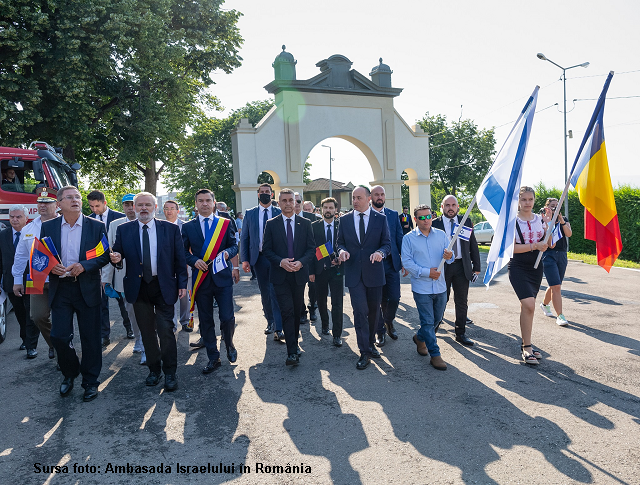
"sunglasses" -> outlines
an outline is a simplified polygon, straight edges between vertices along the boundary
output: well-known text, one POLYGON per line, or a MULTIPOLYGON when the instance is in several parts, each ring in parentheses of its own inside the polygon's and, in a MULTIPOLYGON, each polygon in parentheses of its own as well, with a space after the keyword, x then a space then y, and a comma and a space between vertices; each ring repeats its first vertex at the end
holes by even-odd
POLYGON ((303 201, 299 200, 294 201, 297 203, 301 203, 303 201))
POLYGON ((424 215, 422 216, 418 216, 417 219, 420 220, 428 220, 432 219, 432 215, 424 215))

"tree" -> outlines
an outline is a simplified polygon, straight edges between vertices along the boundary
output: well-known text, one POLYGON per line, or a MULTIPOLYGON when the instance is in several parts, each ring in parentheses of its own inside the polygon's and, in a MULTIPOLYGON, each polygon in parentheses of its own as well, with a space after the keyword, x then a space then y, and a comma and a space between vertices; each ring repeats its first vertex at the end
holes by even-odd
POLYGON ((201 115, 201 109, 217 107, 217 100, 204 92, 213 82, 209 74, 218 68, 228 73, 241 64, 238 49, 242 41, 237 26, 240 13, 234 10, 220 10, 221 0, 199 0, 193 3, 174 0, 100 0, 69 2, 58 0, 0 0, 0 136, 4 142, 22 146, 32 139, 44 139, 53 144, 63 146, 65 158, 82 162, 82 173, 90 177, 94 186, 109 187, 134 183, 144 177, 146 190, 155 193, 157 180, 167 163, 171 163, 185 142, 187 129, 193 118, 201 115))
POLYGON ((188 208, 193 208, 196 191, 201 188, 208 188, 214 191, 217 200, 225 202, 235 211, 235 194, 232 188, 233 183, 233 166, 231 136, 231 132, 242 118, 248 118, 253 125, 257 124, 273 106, 273 102, 268 100, 247 103, 244 107, 233 111, 227 118, 218 119, 201 116, 193 127, 193 132, 186 143, 182 148, 180 157, 170 163, 170 169, 165 177, 166 184, 173 189, 179 191, 178 199, 181 204, 188 208))
POLYGON ((455 195, 459 200, 461 206, 472 198, 490 167, 492 163, 492 158, 495 153, 495 138, 493 129, 479 129, 472 120, 462 120, 448 124, 445 116, 441 115, 430 116, 428 111, 423 120, 417 122, 430 137, 429 159, 433 182, 431 188, 433 203, 439 202, 446 194, 455 195))

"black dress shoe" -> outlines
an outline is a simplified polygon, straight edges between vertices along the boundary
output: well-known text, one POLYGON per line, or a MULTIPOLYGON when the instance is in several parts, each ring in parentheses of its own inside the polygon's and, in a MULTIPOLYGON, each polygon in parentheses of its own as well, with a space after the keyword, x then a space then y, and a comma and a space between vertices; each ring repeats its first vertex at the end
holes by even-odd
POLYGON ((366 368, 369 364, 370 363, 370 359, 368 355, 366 354, 361 354, 360 358, 357 363, 356 366, 357 370, 362 370, 366 368))
POLYGON ((182 331, 189 333, 193 331, 193 328, 191 328, 187 325, 182 325, 182 331))
POLYGON ((164 389, 168 392, 172 392, 178 389, 178 383, 175 374, 166 374, 165 376, 165 380, 164 389))
POLYGON ((65 396, 66 396, 70 393, 74 386, 74 378, 70 377, 66 377, 63 381, 60 387, 60 395, 64 397, 65 396))
POLYGON ((379 347, 385 346, 386 340, 385 334, 383 334, 378 336, 377 335, 375 345, 379 347))
POLYGON ((94 400, 97 396, 98 398, 98 387, 96 386, 90 386, 85 389, 85 391, 83 397, 83 402, 88 402, 94 400))
POLYGON ((309 319, 308 319, 307 315, 302 315, 300 319, 300 324, 307 324, 309 323, 309 319))
POLYGON ((337 347, 341 347, 343 343, 341 338, 339 337, 333 337, 333 345, 337 347))
POLYGON ((28 349, 27 352, 27 359, 33 359, 37 357, 38 353, 36 349, 28 349))
POLYGON ((198 340, 198 341, 190 343, 190 347, 197 349, 205 347, 202 337, 198 340))
POLYGON ((19 350, 21 351, 26 350, 26 346, 24 343, 20 345, 19 350))
POLYGON ((474 324, 473 320, 471 320, 471 319, 467 317, 466 320, 466 325, 470 325, 474 324))
POLYGON ((264 332, 265 334, 269 334, 273 333, 275 328, 275 324, 273 323, 268 323, 268 324, 264 332))
POLYGON ((234 346, 229 349, 227 349, 227 356, 230 363, 235 363, 237 359, 237 351, 234 346))
POLYGON ((381 356, 380 352, 374 347, 370 347, 370 349, 369 350, 372 358, 380 358, 381 356))
POLYGON ((279 341, 277 342, 285 343, 285 336, 283 331, 275 331, 274 334, 274 341, 279 341))
POLYGON ((207 365, 203 368, 202 372, 203 374, 207 374, 211 373, 220 367, 221 367, 221 360, 219 358, 215 361, 210 360, 207 365))
POLYGON ((473 346, 474 344, 475 343, 464 334, 460 334, 462 335, 456 335, 455 340, 465 346, 473 346))
POLYGON ((135 336, 132 329, 130 327, 126 329, 126 333, 127 339, 134 339, 135 337, 135 336))
POLYGON ((315 312, 311 312, 310 315, 310 321, 313 322, 317 321, 317 316, 315 312))
POLYGON ((289 354, 286 360, 285 364, 288 366, 297 366, 299 363, 299 356, 296 354, 289 354))
POLYGON ((321 334, 324 335, 330 335, 330 332, 329 327, 322 327, 321 334))
POLYGON ((161 377, 161 372, 156 372, 150 371, 150 372, 145 382, 146 386, 155 386, 158 384, 161 377))
POLYGON ((108 338, 103 338, 102 341, 102 347, 105 348, 109 345, 110 345, 110 339, 108 338))
POLYGON ((55 352, 53 347, 50 347, 48 353, 49 360, 50 359, 54 359, 55 357, 55 352))
POLYGON ((391 339, 396 340, 398 339, 398 335, 394 327, 393 322, 390 323, 385 325, 387 329, 387 333, 391 339))

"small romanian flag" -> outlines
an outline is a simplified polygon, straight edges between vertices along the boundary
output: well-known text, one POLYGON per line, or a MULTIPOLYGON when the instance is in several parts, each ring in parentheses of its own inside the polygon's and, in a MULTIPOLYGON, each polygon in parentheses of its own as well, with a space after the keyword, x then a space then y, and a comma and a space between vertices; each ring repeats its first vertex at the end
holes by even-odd
POLYGON ((42 294, 43 290, 38 291, 39 289, 35 286, 30 274, 26 274, 26 283, 25 294, 42 294))
POLYGON ((103 234, 102 238, 99 244, 95 248, 90 250, 86 252, 86 258, 87 260, 95 258, 100 256, 106 252, 109 248, 109 244, 106 235, 103 234))
POLYGON ((320 246, 316 249, 316 256, 318 260, 320 260, 328 256, 333 253, 332 243, 329 241, 324 244, 320 246))

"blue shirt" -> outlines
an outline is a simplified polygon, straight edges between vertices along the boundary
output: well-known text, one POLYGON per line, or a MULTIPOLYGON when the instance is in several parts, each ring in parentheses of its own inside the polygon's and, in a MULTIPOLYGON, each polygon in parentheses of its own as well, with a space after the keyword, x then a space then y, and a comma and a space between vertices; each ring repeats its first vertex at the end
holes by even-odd
MULTIPOLYGON (((412 291, 421 294, 438 294, 446 291, 446 284, 443 269, 437 281, 429 277, 430 269, 438 267, 443 256, 443 251, 448 247, 449 239, 443 230, 431 227, 428 237, 424 236, 418 227, 413 229, 403 237, 402 249, 401 254, 403 267, 409 272, 411 279, 412 291)), ((446 264, 452 263, 454 259, 449 259, 446 264)))

